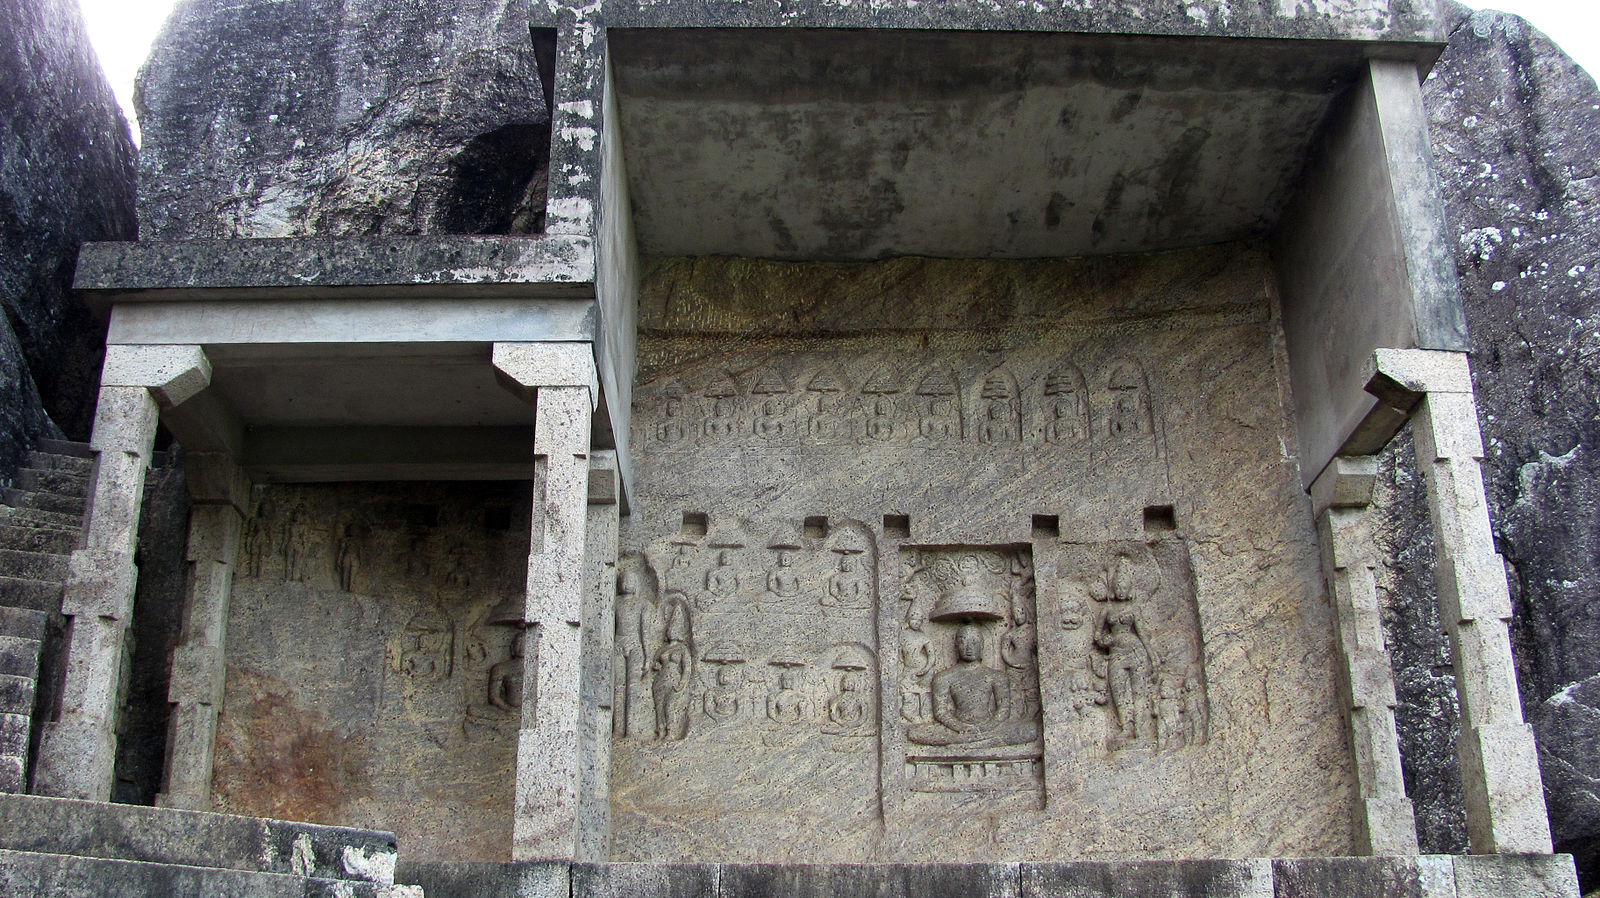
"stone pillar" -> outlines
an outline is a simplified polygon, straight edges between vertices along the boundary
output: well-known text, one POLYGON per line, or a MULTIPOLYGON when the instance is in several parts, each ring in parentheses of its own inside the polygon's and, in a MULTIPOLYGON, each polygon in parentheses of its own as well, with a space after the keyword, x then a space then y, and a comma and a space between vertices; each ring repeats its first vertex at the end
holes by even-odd
POLYGON ((578 855, 582 657, 581 644, 585 582, 585 536, 588 504, 590 428, 597 395, 592 349, 585 343, 504 343, 493 346, 493 362, 504 384, 535 402, 535 483, 524 618, 525 636, 524 698, 518 743, 512 854, 514 860, 572 860, 578 855))
POLYGON ((608 859, 610 844, 610 795, 609 782, 613 692, 613 664, 619 523, 619 475, 615 451, 596 451, 591 459, 588 492, 588 517, 586 526, 585 597, 582 613, 581 655, 582 659, 579 807, 577 861, 602 862, 608 859))
POLYGON ((189 567, 181 641, 173 655, 168 699, 172 706, 164 792, 157 799, 161 806, 198 810, 209 809, 217 715, 221 706, 224 681, 227 616, 242 524, 249 507, 251 484, 228 456, 221 453, 192 453, 185 457, 187 487, 193 500, 187 547, 189 567))
POLYGON ((1379 856, 1414 855, 1419 852, 1413 805, 1405 794, 1394 711, 1397 701, 1390 659, 1380 615, 1371 546, 1370 509, 1377 472, 1377 457, 1336 457, 1314 483, 1311 491, 1318 525, 1324 571, 1335 612, 1335 624, 1342 655, 1341 688, 1355 761, 1358 793, 1354 821, 1356 854, 1379 856))
POLYGON ((1482 477, 1483 450, 1467 357, 1464 353, 1421 350, 1379 350, 1374 356, 1367 390, 1392 407, 1410 409, 1418 464, 1425 476, 1437 555, 1435 577, 1441 619, 1451 643, 1461 715, 1461 732, 1458 742, 1470 847, 1473 854, 1551 853, 1552 844, 1533 731, 1523 718, 1507 629, 1512 610, 1503 562, 1494 547, 1482 477))
POLYGON ((160 409, 182 403, 210 384, 211 367, 200 347, 181 345, 114 345, 107 348, 91 442, 95 454, 82 546, 71 554, 61 610, 68 620, 63 681, 59 710, 45 726, 34 791, 45 795, 102 801, 110 799, 115 757, 115 726, 120 704, 126 630, 130 622, 137 572, 134 560, 144 487, 160 409))

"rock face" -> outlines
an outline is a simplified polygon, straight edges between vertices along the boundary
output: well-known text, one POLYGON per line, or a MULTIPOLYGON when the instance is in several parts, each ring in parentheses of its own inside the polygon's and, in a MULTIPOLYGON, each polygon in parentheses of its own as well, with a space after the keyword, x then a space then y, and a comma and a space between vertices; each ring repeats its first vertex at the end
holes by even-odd
MULTIPOLYGON (((1595 383, 1600 354, 1600 251, 1594 204, 1600 199, 1600 98, 1594 81, 1545 36, 1514 16, 1449 4, 1451 43, 1423 88, 1451 227, 1458 238, 1457 261, 1474 348, 1472 358, 1489 470, 1487 488, 1500 548, 1506 559, 1517 613, 1512 625, 1524 711, 1537 732, 1556 850, 1575 853, 1587 889, 1600 877, 1600 488, 1600 398, 1595 383)), ((1402 705, 1437 709, 1405 720, 1408 777, 1418 808, 1425 849, 1446 850, 1464 842, 1457 819, 1435 811, 1434 783, 1452 782, 1452 687, 1434 673, 1444 655, 1442 635, 1424 629, 1394 634, 1402 705)), ((1392 451, 1394 548, 1402 554, 1392 574, 1391 605, 1418 610, 1429 601, 1427 528, 1409 445, 1392 451)))
POLYGON ((1320 596, 1315 538, 1291 458, 1285 370, 1276 360, 1266 252, 1258 243, 1138 256, 1038 261, 897 259, 874 263, 793 263, 706 257, 652 257, 641 286, 639 360, 632 438, 638 464, 617 602, 612 798, 614 859, 631 861, 898 862, 1344 854, 1350 850, 1350 760, 1336 705, 1331 612, 1320 596))
POLYGON ((0 140, 0 302, 6 314, 0 324, 0 477, 9 475, 32 440, 65 432, 77 438, 86 438, 92 416, 104 327, 69 292, 78 247, 85 241, 134 238, 134 151, 128 129, 90 47, 76 3, 66 0, 0 0, 0 140))
POLYGON ((140 220, 144 239, 534 232, 541 230, 549 119, 526 1, 295 0, 273 4, 193 0, 180 5, 158 42, 138 88, 142 125, 140 220))

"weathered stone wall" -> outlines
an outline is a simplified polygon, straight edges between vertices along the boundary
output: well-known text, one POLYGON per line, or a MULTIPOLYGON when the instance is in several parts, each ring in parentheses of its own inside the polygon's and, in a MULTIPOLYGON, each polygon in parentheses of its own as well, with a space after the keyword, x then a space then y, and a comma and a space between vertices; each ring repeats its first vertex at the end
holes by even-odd
POLYGON ((517 628, 490 619, 503 601, 520 615, 525 581, 530 500, 527 487, 508 484, 416 484, 279 486, 259 488, 257 513, 246 526, 228 619, 226 688, 216 743, 214 810, 335 825, 367 826, 395 831, 408 857, 418 860, 509 861, 514 760, 519 714, 521 662, 513 650, 517 628))
POLYGON ((1230 246, 1149 256, 1054 262, 900 260, 866 264, 791 264, 709 258, 652 260, 641 296, 640 372, 633 416, 637 479, 619 607, 613 815, 617 860, 912 861, 1346 854, 1350 849, 1351 767, 1334 695, 1334 647, 1306 496, 1300 488, 1269 266, 1261 246, 1230 246), (967 630, 980 661, 957 660, 967 630))
MULTIPOLYGON (((1517 17, 1447 3, 1450 44, 1424 86, 1433 144, 1457 247, 1457 262, 1473 345, 1472 361, 1489 472, 1487 488, 1499 546, 1507 561, 1516 609, 1512 630, 1525 714, 1536 728, 1556 850, 1577 854, 1587 889, 1600 882, 1600 607, 1600 408, 1595 380, 1600 366, 1600 279, 1600 236, 1594 211, 1600 196, 1600 94, 1594 81, 1545 36, 1517 17)), ((1432 615, 1431 546, 1419 480, 1408 443, 1393 446, 1386 462, 1391 565, 1387 573, 1407 775, 1425 851, 1461 850, 1465 843, 1454 754, 1455 711, 1447 648, 1432 615)))
POLYGON ((190 0, 180 4, 161 35, 140 81, 141 157, 140 223, 146 240, 210 237, 346 236, 428 233, 527 233, 541 230, 549 119, 525 1, 293 0, 273 3, 190 0))
POLYGON ((0 478, 8 477, 28 445, 42 436, 87 437, 97 383, 104 328, 69 291, 78 247, 84 241, 130 239, 134 236, 134 152, 127 126, 91 50, 77 6, 72 0, 3 0, 0 4, 0 152, 0 352, 0 478))

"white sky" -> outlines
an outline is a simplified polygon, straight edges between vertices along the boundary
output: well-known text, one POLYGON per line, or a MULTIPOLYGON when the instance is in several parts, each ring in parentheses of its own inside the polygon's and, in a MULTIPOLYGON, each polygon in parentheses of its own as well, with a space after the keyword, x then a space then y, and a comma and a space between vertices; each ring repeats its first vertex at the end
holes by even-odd
MULTIPOLYGON (((118 99, 132 121, 132 97, 134 77, 148 54, 150 45, 176 0, 79 0, 88 24, 89 34, 118 99)), ((1474 7, 1497 9, 1521 15, 1550 36, 1591 73, 1600 72, 1600 0, 1467 0, 1474 7)))

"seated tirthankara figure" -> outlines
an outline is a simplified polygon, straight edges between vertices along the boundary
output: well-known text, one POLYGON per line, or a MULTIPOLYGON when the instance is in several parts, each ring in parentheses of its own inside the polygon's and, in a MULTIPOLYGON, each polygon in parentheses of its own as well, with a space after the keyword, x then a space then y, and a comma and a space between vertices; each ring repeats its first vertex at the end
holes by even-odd
POLYGON ((922 745, 976 748, 1025 744, 1035 741, 1041 735, 1038 722, 1011 719, 1012 701, 1005 674, 983 664, 984 637, 981 628, 967 623, 958 630, 955 642, 958 659, 954 665, 935 674, 931 684, 934 722, 912 726, 908 733, 909 741, 922 745))

